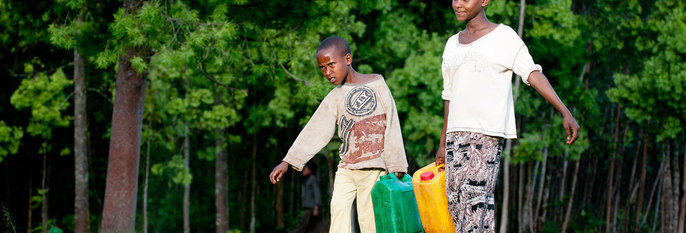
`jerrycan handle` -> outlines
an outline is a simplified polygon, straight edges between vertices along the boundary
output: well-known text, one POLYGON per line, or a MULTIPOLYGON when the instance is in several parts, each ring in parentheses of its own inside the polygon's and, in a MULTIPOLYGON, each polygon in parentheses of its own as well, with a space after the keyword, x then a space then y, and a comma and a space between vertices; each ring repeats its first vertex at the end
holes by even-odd
POLYGON ((397 181, 400 181, 400 179, 396 176, 394 172, 390 172, 387 176, 391 177, 391 179, 393 179, 397 181))
POLYGON ((439 172, 439 170, 440 168, 445 166, 445 163, 442 164, 438 166, 434 167, 434 169, 433 169, 435 174, 438 174, 439 172))

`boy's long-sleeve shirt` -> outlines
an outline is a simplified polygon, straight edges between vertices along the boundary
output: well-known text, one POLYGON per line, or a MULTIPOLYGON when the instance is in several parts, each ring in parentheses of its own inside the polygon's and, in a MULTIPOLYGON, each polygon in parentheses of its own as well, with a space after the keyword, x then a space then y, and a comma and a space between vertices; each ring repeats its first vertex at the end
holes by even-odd
POLYGON ((382 75, 378 75, 365 83, 341 84, 329 92, 293 144, 283 160, 293 166, 299 172, 307 161, 329 143, 338 125, 338 135, 342 142, 339 151, 340 161, 337 167, 352 169, 379 168, 385 169, 389 172, 407 172, 407 163, 396 106, 390 91, 382 75))

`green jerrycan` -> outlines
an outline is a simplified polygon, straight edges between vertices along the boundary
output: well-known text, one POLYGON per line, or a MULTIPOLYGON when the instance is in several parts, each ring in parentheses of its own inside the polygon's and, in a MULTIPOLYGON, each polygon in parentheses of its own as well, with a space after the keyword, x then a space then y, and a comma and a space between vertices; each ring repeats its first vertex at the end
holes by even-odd
POLYGON ((381 176, 379 181, 375 185, 371 193, 373 205, 377 233, 410 233, 423 232, 422 226, 414 193, 412 183, 412 178, 406 174, 401 180, 396 177, 393 172, 387 175, 381 176))

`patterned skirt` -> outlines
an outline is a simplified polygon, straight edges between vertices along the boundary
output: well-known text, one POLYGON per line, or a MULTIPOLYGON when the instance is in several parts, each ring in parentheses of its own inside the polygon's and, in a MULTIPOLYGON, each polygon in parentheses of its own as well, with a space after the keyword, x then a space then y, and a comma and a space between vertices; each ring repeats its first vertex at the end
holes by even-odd
POLYGON ((495 232, 495 211, 494 194, 504 139, 477 133, 460 131, 446 133, 446 155, 445 159, 446 165, 446 186, 448 201, 448 208, 456 228, 456 233, 467 232, 495 232))

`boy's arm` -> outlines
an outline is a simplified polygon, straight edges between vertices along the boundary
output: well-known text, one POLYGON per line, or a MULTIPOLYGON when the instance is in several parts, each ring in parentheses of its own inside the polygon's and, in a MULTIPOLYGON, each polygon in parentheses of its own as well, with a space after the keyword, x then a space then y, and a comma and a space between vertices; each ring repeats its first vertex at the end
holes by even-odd
POLYGON ((439 142, 439 147, 437 152, 435 156, 435 166, 438 166, 445 163, 445 152, 447 124, 449 112, 449 108, 450 102, 449 100, 444 100, 444 119, 442 131, 439 142))
MULTIPOLYGON (((385 112, 387 119, 387 123, 384 140, 384 151, 382 157, 388 172, 396 172, 396 176, 401 175, 397 173, 406 173, 408 165, 403 142, 401 129, 398 115, 395 103, 389 89, 388 91, 387 98, 383 102, 385 107, 385 112)), ((398 177, 402 179, 402 176, 398 177)))
POLYGON ((325 146, 326 146, 333 136, 336 126, 336 109, 335 105, 331 99, 330 95, 327 95, 306 125, 300 133, 289 150, 282 162, 274 168, 270 175, 270 181, 274 184, 280 181, 283 174, 287 172, 290 164, 296 171, 301 171, 306 162, 308 161, 325 146))
POLYGON ((550 103, 554 106, 557 111, 563 116, 563 126, 565 130, 566 134, 566 144, 572 144, 576 140, 578 136, 579 126, 569 110, 559 98, 555 91, 550 84, 546 77, 539 71, 534 71, 529 74, 528 80, 529 84, 538 92, 550 103))

